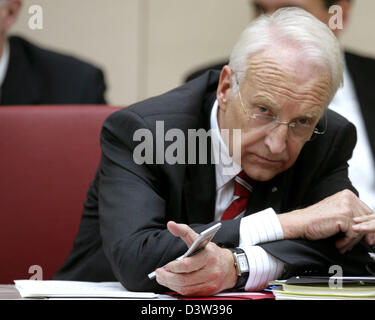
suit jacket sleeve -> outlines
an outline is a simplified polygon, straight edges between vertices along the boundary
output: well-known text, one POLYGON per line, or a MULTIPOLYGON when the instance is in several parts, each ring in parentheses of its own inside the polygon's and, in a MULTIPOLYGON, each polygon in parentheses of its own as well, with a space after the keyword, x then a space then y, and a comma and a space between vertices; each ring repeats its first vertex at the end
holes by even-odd
MULTIPOLYGON (((344 276, 355 275, 367 275, 372 272, 372 266, 368 251, 371 251, 369 247, 363 243, 359 243, 352 251, 341 255, 335 246, 335 241, 344 235, 342 233, 330 238, 317 241, 310 241, 301 239, 293 240, 284 240, 261 244, 261 246, 269 253, 287 264, 287 271, 284 275, 285 278, 294 275, 328 275, 329 267, 333 265, 339 265, 343 268, 344 276)), ((347 170, 348 166, 347 162, 350 158, 356 142, 355 127, 348 122, 344 127, 340 129, 336 135, 331 145, 328 146, 329 151, 320 167, 316 170, 315 174, 316 178, 312 185, 307 202, 309 204, 317 203, 325 198, 342 190, 347 189, 357 192, 353 187, 348 177, 347 170)))
MULTIPOLYGON (((187 248, 183 241, 172 236, 166 228, 168 220, 178 220, 178 214, 169 207, 171 202, 167 191, 176 188, 164 172, 165 166, 155 164, 139 165, 133 160, 133 152, 138 142, 133 142, 133 134, 138 129, 147 129, 147 125, 144 120, 134 112, 131 107, 113 114, 105 123, 101 135, 101 144, 103 153, 99 169, 99 212, 100 230, 104 252, 117 279, 129 290, 140 291, 165 291, 165 288, 148 279, 147 274, 173 260, 183 253, 187 248)), ((219 244, 234 246, 238 243, 239 221, 229 221, 224 224, 215 240, 219 244)), ((209 225, 190 225, 199 233, 209 225)), ((185 222, 181 217, 180 222, 185 222)), ((154 149, 155 145, 149 147, 154 149)))

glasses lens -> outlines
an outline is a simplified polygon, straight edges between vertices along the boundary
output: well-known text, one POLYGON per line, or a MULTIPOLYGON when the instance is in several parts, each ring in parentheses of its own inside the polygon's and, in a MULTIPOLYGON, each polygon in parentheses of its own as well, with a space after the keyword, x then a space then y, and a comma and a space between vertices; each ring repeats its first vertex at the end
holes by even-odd
POLYGON ((313 128, 309 126, 299 125, 298 124, 293 127, 291 127, 291 130, 295 136, 299 137, 304 138, 311 136, 312 132, 313 132, 313 128))
POLYGON ((276 121, 275 117, 267 115, 259 114, 254 114, 250 117, 253 119, 254 119, 257 125, 266 126, 274 122, 275 122, 276 125, 276 121))

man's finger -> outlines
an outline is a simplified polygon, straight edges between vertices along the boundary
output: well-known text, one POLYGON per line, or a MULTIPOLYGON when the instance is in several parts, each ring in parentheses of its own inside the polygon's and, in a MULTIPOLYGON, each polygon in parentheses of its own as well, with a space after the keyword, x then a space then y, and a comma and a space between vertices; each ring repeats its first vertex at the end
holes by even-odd
POLYGON ((340 252, 342 254, 348 251, 352 251, 350 250, 363 238, 364 234, 351 233, 351 232, 344 237, 336 241, 336 246, 337 248, 340 252))
POLYGON ((356 204, 354 207, 354 219, 356 219, 358 217, 371 217, 373 214, 373 212, 369 206, 358 198, 357 197, 357 201, 354 203, 356 204))
POLYGON ((373 214, 369 214, 371 215, 367 215, 355 217, 353 219, 355 223, 359 223, 368 221, 375 220, 375 215, 373 214))
POLYGON ((185 242, 188 247, 192 246, 191 245, 194 241, 199 235, 192 229, 187 225, 185 224, 178 224, 173 221, 170 221, 166 224, 168 229, 174 236, 179 237, 185 242))
POLYGON ((360 204, 362 208, 365 212, 365 215, 367 216, 371 216, 375 213, 373 211, 366 203, 359 199, 360 204))
POLYGON ((366 233, 365 239, 365 243, 367 243, 367 244, 372 246, 373 245, 375 244, 375 234, 373 233, 368 233, 367 235, 366 233))
POLYGON ((208 280, 210 275, 208 271, 204 269, 201 269, 194 271, 186 273, 176 273, 171 271, 166 268, 162 268, 157 272, 158 278, 156 278, 160 280, 170 288, 174 288, 178 286, 190 286, 198 284, 204 282, 208 280))
POLYGON ((184 259, 180 260, 176 260, 171 262, 164 266, 164 269, 170 272, 177 273, 189 273, 202 269, 206 264, 206 256, 203 251, 193 257, 185 257, 184 259))
POLYGON ((217 282, 215 277, 209 271, 204 269, 194 272, 186 274, 178 274, 172 273, 168 271, 163 268, 157 270, 157 279, 158 283, 169 288, 174 291, 186 296, 198 295, 205 296, 213 294, 219 291, 217 282))
MULTIPOLYGON (((362 239, 369 245, 375 245, 375 233, 363 234, 365 233, 359 233, 357 237, 347 236, 336 241, 336 246, 342 255, 343 254, 348 251, 351 251, 355 245, 357 245, 362 239)), ((362 230, 355 230, 356 232, 360 231, 364 231, 362 230)))

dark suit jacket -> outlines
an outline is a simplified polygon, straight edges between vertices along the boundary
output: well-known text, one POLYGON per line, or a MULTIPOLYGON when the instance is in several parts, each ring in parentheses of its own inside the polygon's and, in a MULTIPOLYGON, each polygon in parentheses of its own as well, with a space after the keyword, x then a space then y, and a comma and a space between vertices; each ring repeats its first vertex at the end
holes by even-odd
MULTIPOLYGON (((106 120, 101 134, 102 158, 96 177, 89 190, 80 228, 73 249, 66 262, 55 278, 98 281, 118 279, 130 290, 146 290, 159 291, 165 289, 147 278, 147 274, 182 254, 187 249, 183 242, 173 237, 166 229, 166 223, 170 220, 189 224, 198 232, 208 227, 214 219, 215 199, 215 166, 211 164, 179 164, 175 165, 157 164, 139 165, 133 161, 133 151, 140 142, 133 141, 133 133, 138 129, 149 129, 156 137, 156 121, 164 121, 164 130, 179 128, 188 137, 188 129, 210 129, 210 114, 220 73, 211 71, 179 88, 160 96, 139 103, 115 113, 106 120)), ((247 215, 272 206, 278 213, 310 205, 346 188, 355 191, 347 177, 347 161, 351 155, 356 139, 354 126, 334 112, 329 112, 328 132, 307 143, 293 167, 266 183, 258 183, 249 201, 247 215), (276 186, 279 192, 270 192, 276 186)), ((359 244, 350 254, 340 255, 334 245, 334 239, 313 242, 302 240, 276 242, 261 244, 264 249, 288 264, 288 274, 327 274, 330 265, 339 264, 343 267, 345 275, 368 274, 365 265, 370 261, 365 247, 359 244)), ((239 220, 222 221, 223 226, 214 238, 215 243, 225 247, 236 247, 239 242, 239 220)), ((158 151, 154 140, 148 148, 158 151)))
POLYGON ((105 104, 104 94, 105 90, 105 85, 102 71, 91 65, 75 58, 42 49, 19 37, 9 37, 10 53, 9 63, 5 79, 1 88, 0 105, 24 105, 47 104, 105 104))
MULTIPOLYGON (((359 55, 346 51, 345 52, 345 61, 354 85, 355 90, 361 110, 365 125, 373 156, 375 160, 375 128, 374 124, 375 120, 375 76, 374 78, 375 70, 375 60, 371 58, 359 55)), ((224 65, 228 64, 228 60, 215 63, 214 64, 199 68, 190 74, 185 78, 185 81, 189 81, 195 78, 209 70, 221 70, 224 65)))

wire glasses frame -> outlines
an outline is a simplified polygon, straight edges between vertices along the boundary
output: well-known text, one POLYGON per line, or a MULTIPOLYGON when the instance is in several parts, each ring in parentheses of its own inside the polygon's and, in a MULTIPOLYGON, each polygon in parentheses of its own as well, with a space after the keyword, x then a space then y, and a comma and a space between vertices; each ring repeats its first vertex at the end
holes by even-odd
MULTIPOLYGON (((289 122, 280 121, 279 117, 277 116, 273 116, 261 114, 253 113, 255 114, 250 115, 244 105, 243 102, 240 90, 239 89, 240 88, 239 83, 236 76, 237 87, 238 85, 238 92, 241 106, 244 112, 249 118, 250 119, 268 121, 268 123, 266 124, 274 123, 277 125, 273 128, 275 128, 282 124, 288 125, 289 128, 294 128, 298 126, 298 125, 295 121, 289 122)), ((325 134, 327 130, 328 122, 326 111, 324 113, 324 122, 325 120, 324 130, 320 131, 319 129, 315 127, 312 133, 312 134, 321 135, 325 134)), ((307 124, 307 126, 299 125, 305 128, 311 129, 307 124)), ((310 139, 308 140, 311 140, 311 136, 310 139)))

